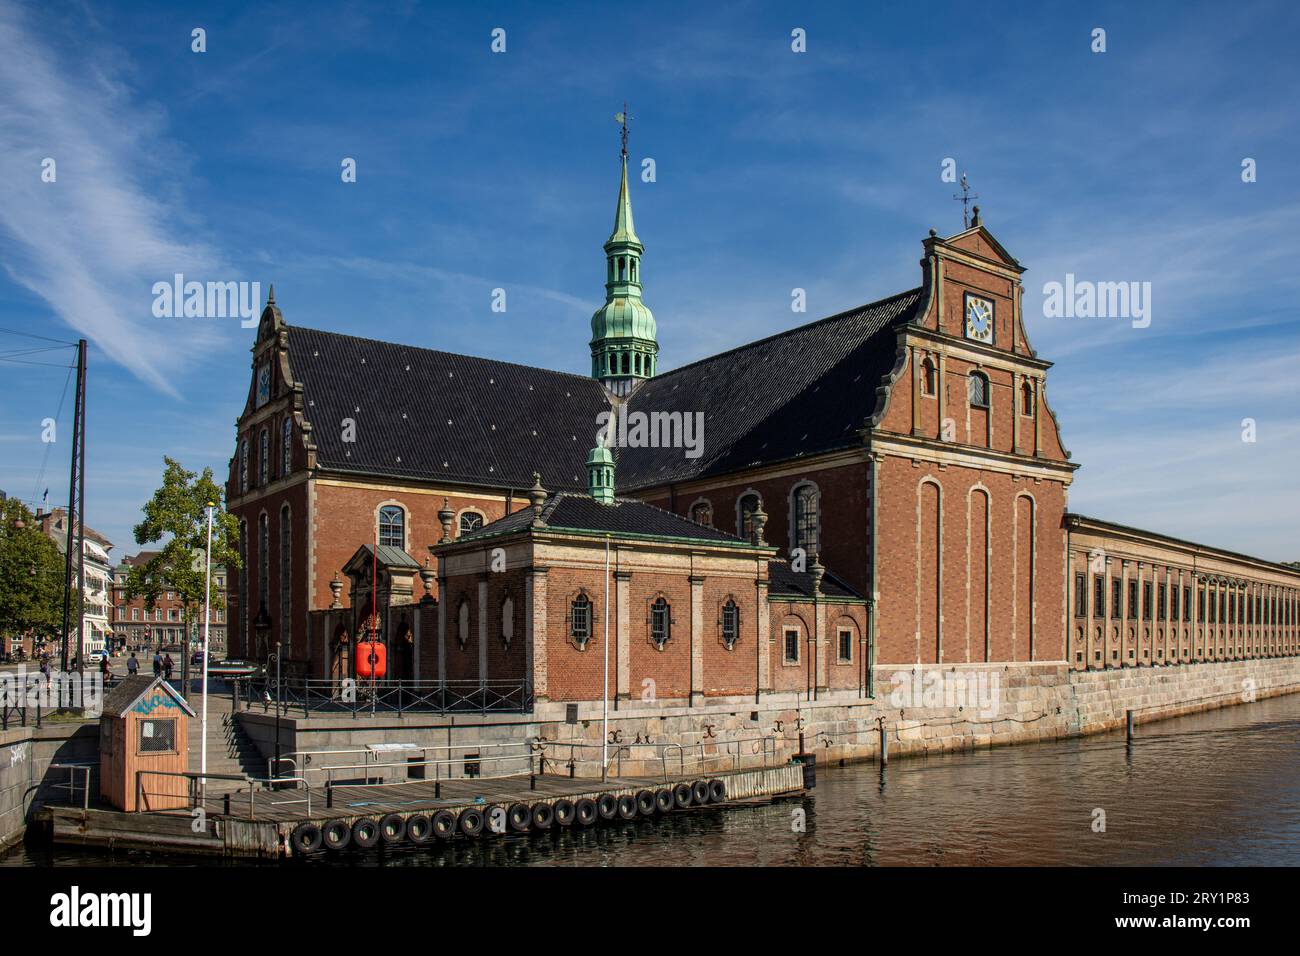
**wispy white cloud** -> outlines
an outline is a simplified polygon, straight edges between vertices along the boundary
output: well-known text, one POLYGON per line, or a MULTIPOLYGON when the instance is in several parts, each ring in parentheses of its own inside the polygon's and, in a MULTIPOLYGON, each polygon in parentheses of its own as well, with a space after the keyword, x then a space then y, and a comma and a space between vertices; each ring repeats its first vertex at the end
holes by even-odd
POLYGON ((156 107, 136 101, 112 65, 119 59, 104 46, 78 48, 84 57, 71 70, 47 40, 32 27, 24 7, 0 1, 0 139, 5 145, 0 161, 0 258, 13 280, 46 302, 57 316, 114 360, 154 387, 175 397, 174 376, 197 350, 216 339, 211 330, 193 321, 185 325, 152 316, 152 284, 180 272, 201 279, 230 279, 209 244, 192 238, 193 219, 179 199, 166 197, 184 171, 166 137, 164 117, 156 107), (48 157, 56 162, 57 181, 42 182, 42 161, 48 157), (157 324, 169 321, 164 335, 157 324))

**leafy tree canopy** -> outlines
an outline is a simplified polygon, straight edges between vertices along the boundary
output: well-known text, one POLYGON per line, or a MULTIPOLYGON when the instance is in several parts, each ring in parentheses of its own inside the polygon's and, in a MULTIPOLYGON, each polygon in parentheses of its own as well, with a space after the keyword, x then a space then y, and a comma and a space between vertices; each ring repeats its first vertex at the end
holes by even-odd
POLYGON ((62 626, 65 562, 54 541, 44 534, 32 514, 20 501, 11 498, 0 501, 0 634, 29 634, 48 637, 57 636, 62 626))

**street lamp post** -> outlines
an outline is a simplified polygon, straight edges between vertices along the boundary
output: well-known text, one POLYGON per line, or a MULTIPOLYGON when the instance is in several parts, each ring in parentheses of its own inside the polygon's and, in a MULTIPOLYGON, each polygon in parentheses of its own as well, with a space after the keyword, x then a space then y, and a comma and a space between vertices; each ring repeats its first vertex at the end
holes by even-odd
MULTIPOLYGON (((274 659, 276 671, 275 724, 275 760, 273 776, 278 772, 278 765, 281 754, 280 731, 280 699, 282 695, 280 681, 281 667, 280 663, 281 651, 281 644, 277 640, 274 652, 268 655, 268 665, 274 659)), ((257 632, 259 646, 264 642, 272 624, 264 602, 262 604, 254 623, 254 628, 257 632)))
POLYGON ((201 791, 206 797, 207 744, 209 671, 210 595, 212 525, 214 505, 209 501, 207 508, 207 535, 205 565, 205 592, 204 609, 205 613, 203 643, 202 693, 201 746, 201 791))

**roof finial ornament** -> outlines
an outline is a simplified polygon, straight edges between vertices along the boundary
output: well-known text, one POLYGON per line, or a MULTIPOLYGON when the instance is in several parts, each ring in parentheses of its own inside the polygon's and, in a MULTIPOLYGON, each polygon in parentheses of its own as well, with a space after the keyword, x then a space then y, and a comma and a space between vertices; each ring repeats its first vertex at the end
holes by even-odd
POLYGON ((975 225, 979 225, 978 218, 978 208, 976 208, 976 221, 972 223, 969 212, 969 204, 980 196, 971 193, 971 187, 969 183, 967 173, 963 171, 960 182, 962 193, 959 197, 955 193, 952 199, 963 202, 963 229, 968 229, 975 225))
POLYGON ((628 151, 627 147, 629 134, 628 122, 633 118, 628 111, 626 100, 623 105, 623 111, 616 114, 615 118, 621 125, 621 156, 625 161, 628 156, 628 151))
POLYGON ((268 306, 272 306, 275 304, 274 287, 273 282, 269 287, 268 293, 267 304, 268 306))

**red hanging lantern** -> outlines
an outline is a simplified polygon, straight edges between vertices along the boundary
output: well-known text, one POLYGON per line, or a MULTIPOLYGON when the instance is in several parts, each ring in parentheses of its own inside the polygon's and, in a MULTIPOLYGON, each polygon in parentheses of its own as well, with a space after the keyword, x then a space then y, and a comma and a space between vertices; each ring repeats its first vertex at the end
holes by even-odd
POLYGON ((358 642, 355 652, 355 670, 358 678, 368 679, 381 679, 385 677, 387 668, 387 649, 384 644, 374 641, 367 640, 358 642))

